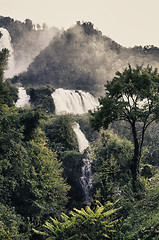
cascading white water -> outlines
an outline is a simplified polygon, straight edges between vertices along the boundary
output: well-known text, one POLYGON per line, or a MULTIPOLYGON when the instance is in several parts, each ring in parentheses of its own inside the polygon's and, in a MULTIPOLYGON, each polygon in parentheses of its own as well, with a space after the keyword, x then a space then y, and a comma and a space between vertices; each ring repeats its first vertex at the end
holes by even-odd
MULTIPOLYGON (((56 89, 56 90, 52 95, 53 101, 54 99, 55 109, 55 115, 71 113, 74 114, 81 114, 88 113, 88 110, 92 110, 96 108, 99 104, 97 100, 89 93, 84 92, 80 90, 65 90, 61 88, 60 89, 56 89)), ((88 157, 84 159, 83 160, 82 175, 80 179, 81 185, 83 189, 85 198, 84 204, 90 205, 90 191, 92 184, 91 172, 91 168, 92 158, 88 157)), ((89 147, 89 143, 86 138, 85 136, 80 129, 80 128, 79 124, 75 123, 73 127, 73 129, 76 135, 80 153, 84 153, 84 150, 88 148, 89 147)))
POLYGON ((19 107, 30 106, 30 97, 31 96, 27 95, 26 91, 23 87, 19 87, 18 90, 18 99, 16 103, 15 104, 16 107, 19 107))
POLYGON ((85 198, 84 204, 85 202, 85 204, 90 206, 91 205, 90 198, 90 190, 92 186, 92 175, 91 168, 92 160, 89 158, 85 158, 87 159, 83 159, 84 166, 82 168, 82 177, 80 178, 82 187, 84 192, 85 198))
POLYGON ((80 153, 84 153, 84 150, 89 147, 89 143, 85 136, 81 130, 79 125, 77 122, 73 127, 73 129, 76 135, 78 143, 79 151, 80 153))
MULTIPOLYGON (((80 179, 81 185, 84 192, 85 199, 84 203, 88 205, 90 205, 90 190, 92 186, 92 178, 91 167, 92 159, 89 157, 83 159, 82 175, 80 179)), ((73 127, 73 129, 76 135, 78 143, 80 153, 84 153, 84 149, 85 150, 89 147, 89 143, 86 138, 82 131, 81 131, 80 127, 78 123, 76 123, 73 127)))
POLYGON ((98 102, 91 94, 87 92, 87 93, 80 90, 65 90, 61 88, 57 89, 56 90, 52 95, 54 101, 55 107, 55 111, 56 115, 63 114, 71 113, 76 114, 83 114, 88 112, 88 110, 92 110, 98 106, 98 102))
POLYGON ((2 37, 0 39, 0 51, 5 48, 9 50, 9 54, 8 63, 7 70, 5 70, 4 77, 5 78, 10 78, 14 76, 15 70, 15 64, 13 52, 14 52, 12 47, 10 34, 9 33, 6 29, 2 28, 0 28, 0 32, 2 33, 2 37))

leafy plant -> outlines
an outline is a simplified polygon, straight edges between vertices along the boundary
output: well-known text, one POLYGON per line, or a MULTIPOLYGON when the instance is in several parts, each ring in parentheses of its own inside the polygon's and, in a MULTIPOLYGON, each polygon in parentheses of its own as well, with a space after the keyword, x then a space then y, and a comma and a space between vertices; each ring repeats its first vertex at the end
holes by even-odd
POLYGON ((133 146, 131 142, 125 139, 120 139, 117 135, 113 134, 109 131, 105 131, 103 130, 101 134, 101 142, 95 145, 93 149, 94 149, 94 160, 92 164, 93 178, 93 187, 92 191, 94 196, 102 203, 106 201, 111 201, 116 198, 121 194, 123 186, 127 185, 131 178, 129 167, 128 169, 130 159, 132 158, 133 152, 133 146))
POLYGON ((124 217, 122 226, 121 231, 119 235, 121 236, 121 239, 132 240, 136 239, 149 240, 158 240, 159 232, 159 179, 159 175, 157 174, 149 180, 145 194, 144 194, 140 200, 133 199, 132 198, 130 202, 130 196, 127 196, 122 204, 123 205, 123 210, 127 208, 128 206, 127 216, 124 217))
MULTIPOLYGON (((75 208, 71 211, 69 215, 67 215, 63 213, 60 220, 51 218, 50 222, 47 221, 44 226, 45 231, 44 232, 40 232, 36 230, 34 230, 37 234, 41 234, 45 236, 47 240, 51 239, 58 240, 86 240, 86 239, 90 240, 94 240, 101 239, 99 240, 109 239, 113 239, 113 235, 115 231, 115 226, 117 225, 118 221, 117 217, 116 216, 116 212, 120 209, 113 209, 112 205, 110 210, 108 210, 98 202, 98 203, 95 209, 93 210, 88 206, 87 205, 85 209, 83 208, 79 210, 75 208)), ((108 203, 109 207, 110 207, 111 203, 108 203)))

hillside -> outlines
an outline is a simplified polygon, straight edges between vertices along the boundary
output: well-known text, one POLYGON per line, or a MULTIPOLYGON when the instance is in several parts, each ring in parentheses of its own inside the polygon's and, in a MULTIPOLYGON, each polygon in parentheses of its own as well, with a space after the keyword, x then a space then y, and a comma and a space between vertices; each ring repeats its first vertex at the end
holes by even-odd
POLYGON ((158 67, 159 63, 159 50, 157 47, 151 46, 128 48, 123 47, 115 42, 111 39, 105 36, 103 36, 101 32, 95 29, 92 23, 83 23, 77 22, 77 24, 67 30, 62 34, 58 36, 42 51, 40 53, 29 66, 27 72, 14 79, 15 81, 19 80, 25 85, 32 84, 30 85, 49 84, 56 88, 62 87, 69 89, 79 89, 91 92, 94 95, 98 96, 102 94, 104 90, 104 84, 112 79, 117 71, 122 71, 129 63, 133 66, 140 65, 153 65, 153 67, 158 67))
POLYGON ((15 67, 15 73, 17 74, 21 72, 26 71, 28 66, 33 60, 40 52, 43 49, 48 46, 48 45, 55 35, 60 34, 60 32, 57 28, 53 27, 49 29, 44 22, 43 26, 41 26, 39 24, 35 25, 30 19, 27 19, 23 22, 7 17, 0 16, 0 27, 7 29, 10 35, 12 44, 13 46, 14 53, 15 67))
POLYGON ((48 29, 44 24, 42 28, 33 24, 31 20, 26 19, 24 23, 8 18, 0 17, 0 27, 5 29, 0 29, 0 43, 2 47, 0 54, 0 239, 33 240, 56 239, 54 240, 81 239, 102 240, 106 239, 117 240, 158 240, 159 232, 159 144, 159 110, 159 75, 153 67, 158 67, 159 48, 152 46, 125 48, 118 44, 95 29, 92 23, 78 23, 65 31, 61 32, 48 29), (104 84, 113 78, 117 70, 121 72, 129 62, 133 66, 137 64, 152 65, 154 71, 148 66, 146 70, 140 66, 132 70, 130 65, 123 73, 119 73, 106 87, 107 95, 100 100, 101 104, 95 114, 88 113, 88 109, 94 109, 99 104, 89 93, 99 96, 104 92, 104 84), (4 74, 9 62, 9 51, 5 48, 7 40, 14 53, 16 72, 20 72, 28 67, 28 71, 16 76, 11 80, 7 78, 4 74), (142 152, 138 155, 137 178, 133 177, 132 165, 135 161, 136 147, 140 145, 142 152), (94 122, 90 116, 95 116, 94 122), (101 111, 102 105, 106 107, 101 111), (10 35, 12 40, 10 45, 10 35), (18 82, 22 84, 12 84, 18 82), (56 89, 60 87, 66 89, 56 89))

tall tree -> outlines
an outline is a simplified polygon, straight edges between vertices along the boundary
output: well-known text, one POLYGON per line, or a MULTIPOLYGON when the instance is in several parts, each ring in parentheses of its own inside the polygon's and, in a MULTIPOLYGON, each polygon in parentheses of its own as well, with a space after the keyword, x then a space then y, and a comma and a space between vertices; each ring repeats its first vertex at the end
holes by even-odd
POLYGON ((134 152, 133 157, 130 161, 129 167, 132 174, 132 178, 133 188, 136 192, 136 181, 138 177, 139 170, 139 166, 141 155, 145 132, 148 126, 153 122, 159 120, 159 74, 157 73, 157 69, 153 70, 152 67, 147 66, 145 69, 141 66, 137 66, 133 69, 130 65, 122 72, 124 73, 117 72, 116 75, 111 82, 107 82, 106 86, 106 92, 105 97, 101 97, 99 100, 100 104, 99 108, 93 112, 91 112, 90 122, 94 129, 98 130, 102 127, 106 129, 108 128, 109 124, 117 120, 124 120, 128 122, 130 126, 132 133, 134 148, 134 152))

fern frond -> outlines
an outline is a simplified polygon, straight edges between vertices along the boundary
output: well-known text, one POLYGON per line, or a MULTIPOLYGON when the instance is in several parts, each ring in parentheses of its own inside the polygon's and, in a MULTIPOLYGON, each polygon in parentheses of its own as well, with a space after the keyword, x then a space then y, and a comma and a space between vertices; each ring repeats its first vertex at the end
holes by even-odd
POLYGON ((110 238, 107 234, 103 234, 103 235, 105 238, 109 238, 110 240, 110 238))
POLYGON ((104 210, 105 209, 104 206, 97 206, 97 209, 96 207, 95 213, 96 217, 99 217, 104 210))
POLYGON ((86 206, 86 213, 88 213, 90 215, 94 215, 94 213, 89 206, 86 206))
POLYGON ((33 228, 32 229, 35 233, 40 235, 47 236, 47 233, 39 231, 33 228))

